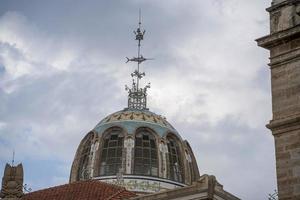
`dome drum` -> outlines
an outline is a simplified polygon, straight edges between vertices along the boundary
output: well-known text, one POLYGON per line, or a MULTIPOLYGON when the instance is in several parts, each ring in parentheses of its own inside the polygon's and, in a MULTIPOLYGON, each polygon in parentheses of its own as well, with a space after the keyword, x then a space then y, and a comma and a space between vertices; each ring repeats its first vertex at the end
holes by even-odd
POLYGON ((176 188, 188 186, 186 184, 180 183, 166 179, 155 177, 136 175, 123 175, 121 179, 119 177, 115 176, 105 176, 97 177, 93 178, 93 179, 112 184, 118 185, 124 187, 128 190, 140 193, 152 193, 175 189, 176 188))

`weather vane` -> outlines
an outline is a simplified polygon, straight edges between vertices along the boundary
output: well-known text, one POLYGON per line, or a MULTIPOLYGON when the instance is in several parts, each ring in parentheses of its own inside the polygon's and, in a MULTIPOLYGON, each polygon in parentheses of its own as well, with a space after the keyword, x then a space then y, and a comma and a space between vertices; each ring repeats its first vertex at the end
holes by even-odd
POLYGON ((130 89, 126 84, 125 88, 128 92, 128 108, 135 109, 144 110, 142 109, 147 109, 147 98, 146 100, 147 93, 147 89, 151 87, 149 82, 144 88, 140 88, 140 80, 145 76, 145 72, 140 72, 140 64, 145 61, 147 60, 151 60, 153 59, 143 57, 141 53, 141 42, 144 38, 145 30, 141 30, 141 10, 139 10, 139 22, 138 27, 136 31, 134 31, 135 36, 135 40, 139 41, 138 42, 138 50, 137 57, 130 58, 126 57, 127 60, 126 63, 131 62, 136 62, 137 64, 137 68, 131 75, 133 79, 132 82, 132 86, 130 89), (134 77, 136 77, 136 81, 135 82, 134 77))

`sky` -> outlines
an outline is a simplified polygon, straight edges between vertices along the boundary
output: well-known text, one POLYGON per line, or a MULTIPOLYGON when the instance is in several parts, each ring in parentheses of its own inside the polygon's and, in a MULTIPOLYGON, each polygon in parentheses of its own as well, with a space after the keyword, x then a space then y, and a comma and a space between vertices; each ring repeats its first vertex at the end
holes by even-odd
POLYGON ((195 154, 201 174, 214 174, 226 191, 246 200, 263 200, 276 189, 274 141, 271 132, 264 126, 272 119, 270 83, 270 71, 267 64, 269 55, 268 51, 258 47, 255 39, 269 34, 269 17, 265 9, 271 5, 271 0, 150 0, 115 0, 111 1, 97 0, 54 0, 50 1, 30 0, 25 1, 9 0, 1 0, 0 5, 0 174, 2 174, 6 162, 11 162, 15 150, 15 163, 23 163, 25 174, 25 183, 34 190, 48 187, 68 182, 71 164, 80 141, 104 117, 127 106, 127 95, 124 85, 129 85, 131 80, 130 74, 135 69, 135 65, 125 63, 125 57, 132 57, 136 55, 137 50, 133 32, 137 27, 139 7, 142 11, 142 24, 146 31, 142 49, 143 56, 156 59, 144 63, 141 68, 146 74, 142 84, 151 83, 151 87, 148 91, 148 106, 150 110, 165 117, 191 145, 195 154))

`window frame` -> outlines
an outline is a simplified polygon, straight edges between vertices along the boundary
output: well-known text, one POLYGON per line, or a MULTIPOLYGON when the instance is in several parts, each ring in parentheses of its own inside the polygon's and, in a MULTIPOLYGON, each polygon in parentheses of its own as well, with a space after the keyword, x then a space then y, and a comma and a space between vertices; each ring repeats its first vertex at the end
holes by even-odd
POLYGON ((89 132, 83 140, 83 142, 81 146, 80 156, 79 157, 78 172, 77 174, 78 180, 86 180, 90 178, 90 174, 89 173, 88 168, 90 161, 91 151, 91 147, 95 136, 93 132, 89 132))
POLYGON ((167 178, 173 181, 184 183, 185 179, 184 166, 184 160, 182 160, 182 153, 184 153, 183 149, 181 145, 180 140, 177 136, 172 133, 168 133, 166 137, 166 144, 168 149, 167 158, 167 178), (176 163, 178 163, 178 167, 176 167, 176 163), (172 144, 173 142, 173 146, 172 144), (175 156, 175 160, 174 158, 175 156))
POLYGON ((139 127, 135 132, 134 139, 135 143, 134 148, 134 157, 133 170, 133 174, 137 175, 150 176, 158 177, 159 175, 159 156, 156 133, 151 129, 147 127, 139 127))
POLYGON ((105 131, 102 137, 102 142, 100 150, 99 165, 99 174, 100 176, 104 176, 117 175, 123 167, 124 161, 123 162, 124 146, 124 141, 125 137, 124 130, 120 127, 115 126, 110 128, 105 131))

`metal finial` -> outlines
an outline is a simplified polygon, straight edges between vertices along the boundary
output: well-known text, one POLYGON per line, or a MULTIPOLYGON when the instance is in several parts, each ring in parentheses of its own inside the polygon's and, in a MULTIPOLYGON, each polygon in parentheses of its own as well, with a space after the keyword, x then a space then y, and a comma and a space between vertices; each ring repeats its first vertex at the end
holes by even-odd
POLYGON ((144 38, 145 30, 141 30, 141 9, 139 9, 139 20, 138 27, 136 31, 134 31, 135 36, 135 40, 139 41, 138 42, 138 48, 137 57, 130 58, 126 57, 127 60, 126 63, 131 62, 136 62, 137 64, 137 68, 132 74, 131 72, 131 76, 136 78, 136 83, 133 78, 132 87, 130 90, 126 85, 126 89, 128 92, 128 108, 138 109, 142 110, 143 109, 147 109, 147 98, 146 100, 147 93, 147 89, 150 88, 150 84, 146 85, 144 88, 140 88, 140 80, 145 76, 145 72, 140 72, 140 64, 147 60, 152 60, 152 58, 146 58, 141 55, 141 42, 144 38))

